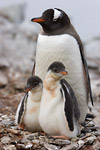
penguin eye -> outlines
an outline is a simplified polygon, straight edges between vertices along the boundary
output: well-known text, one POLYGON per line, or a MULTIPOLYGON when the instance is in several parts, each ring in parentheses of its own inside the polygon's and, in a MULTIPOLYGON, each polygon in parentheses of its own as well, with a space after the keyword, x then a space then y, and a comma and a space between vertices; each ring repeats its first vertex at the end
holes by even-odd
POLYGON ((53 22, 57 21, 57 18, 52 20, 55 21, 53 22))
POLYGON ((54 68, 53 71, 56 72, 58 71, 57 68, 54 68))
POLYGON ((35 87, 37 84, 37 82, 34 82, 35 87))

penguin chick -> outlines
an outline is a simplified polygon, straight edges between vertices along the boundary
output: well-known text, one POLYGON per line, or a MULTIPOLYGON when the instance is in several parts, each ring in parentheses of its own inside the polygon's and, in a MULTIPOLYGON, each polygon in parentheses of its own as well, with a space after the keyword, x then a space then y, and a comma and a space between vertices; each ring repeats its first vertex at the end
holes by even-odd
POLYGON ((54 62, 49 66, 48 71, 44 80, 43 85, 43 92, 41 100, 40 112, 39 116, 39 120, 41 128, 48 134, 53 135, 61 135, 66 136, 72 138, 72 137, 76 137, 79 133, 79 129, 78 122, 80 115, 80 113, 76 97, 71 87, 65 79, 62 79, 62 78, 69 73, 65 70, 65 66, 62 63, 58 62, 54 62))
POLYGON ((25 90, 26 94, 25 95, 22 99, 19 105, 18 106, 16 114, 16 124, 18 124, 20 128, 24 128, 24 125, 27 130, 32 132, 41 131, 41 129, 39 123, 38 117, 39 115, 40 103, 41 99, 42 91, 43 86, 42 81, 39 77, 35 76, 34 77, 30 77, 27 81, 27 84, 25 90))

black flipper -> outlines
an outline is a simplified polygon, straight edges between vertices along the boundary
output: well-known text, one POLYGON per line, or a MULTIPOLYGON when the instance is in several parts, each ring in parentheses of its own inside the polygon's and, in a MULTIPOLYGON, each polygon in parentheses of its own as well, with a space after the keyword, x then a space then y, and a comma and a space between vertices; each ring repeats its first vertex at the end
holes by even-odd
POLYGON ((65 105, 64 109, 66 118, 68 122, 68 125, 71 131, 75 130, 74 129, 74 123, 73 118, 75 117, 77 121, 79 119, 80 115, 80 113, 76 97, 71 87, 67 82, 65 79, 62 79, 60 82, 62 87, 61 91, 62 90, 61 94, 62 92, 63 96, 63 97, 65 101, 65 105))
POLYGON ((87 90, 88 96, 87 94, 88 98, 87 96, 87 103, 89 99, 89 95, 90 97, 90 99, 93 106, 93 100, 91 87, 90 78, 88 70, 88 66, 83 52, 83 46, 79 36, 77 34, 77 37, 75 37, 79 45, 81 57, 84 68, 85 73, 86 77, 87 86, 87 90))
POLYGON ((93 100, 91 87, 90 78, 88 70, 87 62, 86 61, 82 50, 80 50, 82 61, 84 66, 86 77, 88 89, 88 94, 89 92, 88 98, 89 100, 89 94, 90 96, 90 97, 92 105, 93 105, 93 100))
POLYGON ((18 125, 19 124, 20 124, 24 115, 25 111, 27 98, 28 96, 28 91, 24 96, 19 105, 17 110, 17 114, 18 116, 16 121, 18 125))

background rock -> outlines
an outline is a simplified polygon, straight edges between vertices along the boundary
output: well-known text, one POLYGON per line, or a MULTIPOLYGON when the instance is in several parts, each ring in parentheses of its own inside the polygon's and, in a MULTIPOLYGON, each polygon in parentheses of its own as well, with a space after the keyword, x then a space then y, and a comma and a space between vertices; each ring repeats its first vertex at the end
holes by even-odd
POLYGON ((0 9, 0 17, 1 15, 4 19, 5 18, 10 21, 15 23, 19 23, 23 21, 25 17, 25 3, 23 4, 17 4, 13 5, 15 4, 1 8, 0 9))
POLYGON ((87 42, 84 47, 85 56, 86 56, 89 67, 96 68, 100 68, 100 37, 96 38, 95 38, 87 42))
POLYGON ((0 40, 0 59, 3 58, 3 62, 6 61, 11 70, 16 70, 14 69, 26 72, 29 71, 29 72, 31 71, 33 66, 33 62, 35 58, 36 38, 37 39, 38 34, 39 30, 35 25, 31 24, 31 22, 24 23, 18 24, 13 24, 8 21, 1 18, 0 18, 1 23, 0 24, 1 29, 0 40))

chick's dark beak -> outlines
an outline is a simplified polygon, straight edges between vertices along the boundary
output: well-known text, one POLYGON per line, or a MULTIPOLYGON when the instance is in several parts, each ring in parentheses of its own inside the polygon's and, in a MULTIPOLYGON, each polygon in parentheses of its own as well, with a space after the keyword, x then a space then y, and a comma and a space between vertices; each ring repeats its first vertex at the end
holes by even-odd
POLYGON ((33 22, 42 23, 40 22, 45 22, 46 20, 40 17, 36 18, 32 18, 31 21, 33 22))

